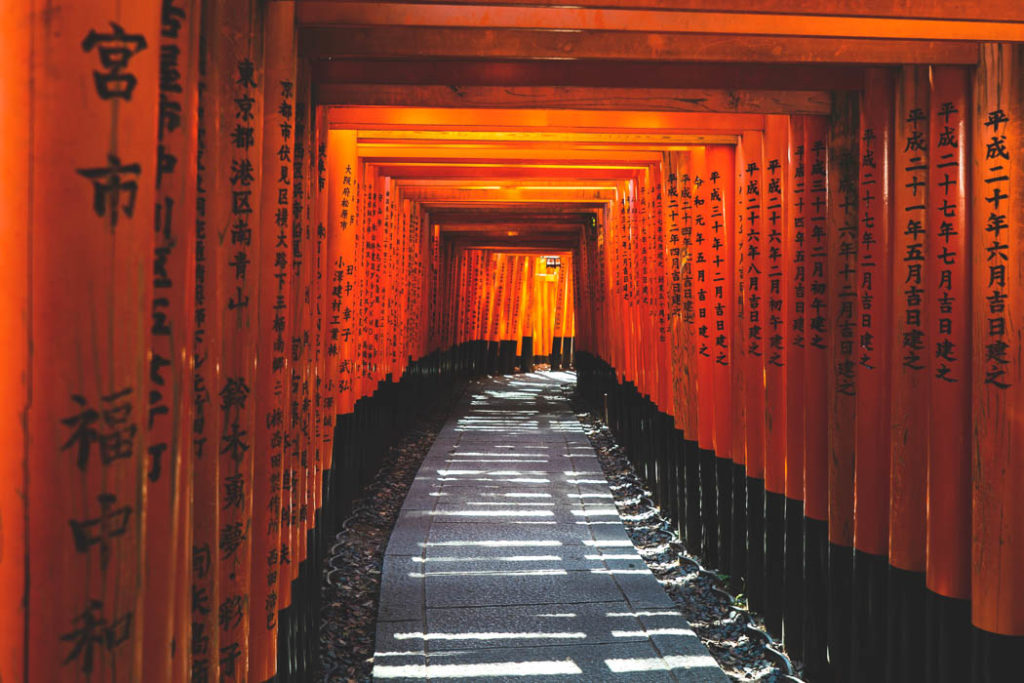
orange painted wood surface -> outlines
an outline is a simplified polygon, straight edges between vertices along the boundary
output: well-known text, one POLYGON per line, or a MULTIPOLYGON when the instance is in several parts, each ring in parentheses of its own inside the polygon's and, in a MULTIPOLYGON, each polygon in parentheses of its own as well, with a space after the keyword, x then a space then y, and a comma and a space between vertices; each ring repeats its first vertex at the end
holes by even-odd
POLYGON ((803 496, 805 517, 821 521, 828 521, 829 481, 829 404, 828 400, 829 346, 831 324, 829 283, 829 236, 827 230, 827 207, 829 160, 827 139, 828 119, 814 117, 804 120, 805 176, 806 200, 808 211, 806 227, 807 280, 804 379, 804 487, 803 496))
POLYGON ((837 96, 835 110, 831 118, 828 141, 828 197, 833 199, 827 206, 826 231, 828 238, 828 363, 826 398, 828 407, 828 507, 829 541, 836 545, 850 547, 853 543, 853 503, 856 391, 856 322, 858 230, 858 115, 857 98, 849 96, 837 96))
POLYGON ((786 367, 788 356, 787 332, 790 317, 785 305, 784 273, 785 265, 792 253, 792 246, 785 239, 787 225, 791 219, 791 189, 788 183, 790 161, 788 116, 766 117, 761 195, 762 228, 760 249, 763 266, 759 270, 761 329, 765 384, 765 483, 766 491, 785 494, 788 443, 786 367))
MULTIPOLYGON (((0 233, 0 270, 4 295, 0 300, 0 337, 6 340, 8 359, 0 369, 0 393, 7 407, 0 419, 0 441, 6 449, 5 457, 0 458, 0 480, 4 483, 0 499, 0 585, 6 587, 0 605, 0 680, 25 680, 25 633, 27 594, 25 563, 27 548, 27 468, 29 452, 24 420, 29 401, 29 338, 30 294, 29 265, 31 236, 30 215, 31 201, 24 182, 7 181, 0 185, 0 221, 5 227, 0 233)), ((30 88, 31 66, 24 58, 31 48, 32 18, 29 7, 7 2, 0 9, 0 62, 8 66, 0 74, 0 98, 5 104, 0 110, 0 134, 6 142, 0 156, 0 175, 12 180, 24 172, 31 159, 30 120, 23 115, 31 106, 30 88)))
MULTIPOLYGON (((22 558, 28 579, 25 677, 42 681, 134 681, 142 678, 145 553, 149 366, 147 356, 152 327, 155 182, 157 172, 160 6, 159 2, 64 4, 59 12, 34 12, 18 32, 34 45, 11 65, 28 64, 32 80, 30 116, 29 155, 19 160, 22 195, 29 200, 31 251, 11 254, 31 270, 31 314, 21 322, 31 339, 31 366, 26 377, 33 391, 24 424, 28 450, 26 554, 22 558)), ((15 586, 5 586, 4 608, 22 592, 15 586)), ((19 223, 3 228, 5 242, 18 239, 19 223)), ((172 603, 168 593, 158 611, 169 620, 172 603)), ((17 307, 17 288, 9 305, 17 307)))
POLYGON ((890 72, 881 70, 870 70, 866 77, 866 85, 862 100, 859 136, 859 170, 856 335, 854 342, 856 392, 854 486, 854 541, 856 549, 885 557, 888 550, 890 391, 891 290, 888 284, 891 277, 892 190, 893 104, 894 85, 890 72))
POLYGON ((892 566, 909 571, 923 572, 925 563, 926 500, 929 416, 928 402, 920 397, 927 392, 929 355, 934 347, 926 325, 924 296, 927 276, 926 236, 933 227, 927 214, 929 205, 935 198, 928 176, 931 152, 934 147, 929 122, 934 113, 930 98, 927 68, 907 67, 899 72, 896 83, 893 175, 892 278, 893 332, 891 354, 891 414, 892 436, 890 445, 891 493, 889 528, 889 555, 892 566))
POLYGON ((972 192, 983 192, 982 187, 992 185, 975 175, 972 186, 970 158, 975 132, 970 129, 972 112, 969 72, 964 69, 934 66, 931 75, 930 107, 928 114, 930 155, 928 176, 929 208, 925 251, 929 262, 925 302, 927 337, 935 354, 929 361, 929 408, 926 492, 928 515, 926 543, 927 582, 930 589, 941 595, 961 599, 970 598, 971 480, 971 386, 973 382, 971 324, 967 313, 972 308, 972 267, 971 246, 988 222, 980 224, 969 203, 972 192))
POLYGON ((742 192, 738 192, 738 201, 743 205, 736 210, 744 212, 744 229, 745 257, 740 265, 744 270, 744 303, 745 345, 743 379, 743 391, 745 407, 746 472, 749 478, 765 479, 766 430, 765 413, 765 334, 767 318, 767 236, 765 222, 765 206, 766 198, 764 136, 760 131, 744 132, 741 142, 744 166, 740 178, 742 192))
POLYGON ((811 201, 811 167, 805 137, 806 117, 791 117, 788 123, 788 142, 789 162, 786 179, 788 190, 786 201, 788 212, 783 238, 785 256, 782 271, 783 305, 786 315, 784 331, 786 354, 785 382, 786 420, 785 481, 784 494, 791 500, 804 500, 805 416, 806 404, 805 391, 808 308, 810 281, 810 215, 813 208, 811 201))
POLYGON ((1020 482, 1024 481, 1024 463, 1020 457, 1022 432, 1020 414, 1024 389, 1020 356, 1017 347, 1021 328, 1022 290, 1018 223, 1021 219, 1022 183, 1021 125, 1024 121, 1024 98, 1019 79, 1024 57, 1019 45, 988 45, 983 49, 981 63, 975 77, 972 170, 977 185, 972 197, 972 217, 975 230, 972 236, 972 451, 972 623, 988 632, 1007 635, 1024 635, 1024 594, 1018 572, 1024 557, 1024 498, 1020 494, 1020 482))

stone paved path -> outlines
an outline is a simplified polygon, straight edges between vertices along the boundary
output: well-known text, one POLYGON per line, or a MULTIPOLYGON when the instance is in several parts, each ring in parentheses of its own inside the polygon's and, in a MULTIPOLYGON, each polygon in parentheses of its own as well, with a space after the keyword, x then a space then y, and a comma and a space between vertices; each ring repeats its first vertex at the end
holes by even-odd
POLYGON ((417 475, 393 531, 384 560, 374 664, 374 680, 445 680, 728 681, 635 551, 622 526, 594 451, 558 386, 575 381, 570 373, 534 373, 481 380, 473 384, 442 430, 417 475))

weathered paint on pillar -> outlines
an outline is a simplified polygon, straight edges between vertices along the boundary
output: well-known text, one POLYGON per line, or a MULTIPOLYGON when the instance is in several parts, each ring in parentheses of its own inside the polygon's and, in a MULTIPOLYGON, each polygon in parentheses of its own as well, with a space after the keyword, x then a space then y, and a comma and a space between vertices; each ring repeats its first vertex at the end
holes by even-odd
POLYGON ((182 679, 188 670, 189 649, 175 644, 187 642, 191 620, 191 573, 192 357, 195 261, 194 240, 196 213, 196 130, 198 119, 199 6, 192 0, 165 3, 161 17, 158 135, 151 318, 151 348, 149 357, 146 542, 143 679, 156 682, 182 679))

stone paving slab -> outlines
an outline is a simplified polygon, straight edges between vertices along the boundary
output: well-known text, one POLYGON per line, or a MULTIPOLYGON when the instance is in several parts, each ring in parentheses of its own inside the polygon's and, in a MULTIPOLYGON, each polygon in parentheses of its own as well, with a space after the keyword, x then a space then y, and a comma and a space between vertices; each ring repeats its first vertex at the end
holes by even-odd
POLYGON ((727 680, 637 553, 625 532, 593 449, 562 395, 562 386, 576 380, 571 373, 536 373, 480 380, 472 385, 426 456, 393 530, 384 559, 374 667, 374 679, 406 681, 443 680, 516 681, 535 680, 723 682, 727 680))

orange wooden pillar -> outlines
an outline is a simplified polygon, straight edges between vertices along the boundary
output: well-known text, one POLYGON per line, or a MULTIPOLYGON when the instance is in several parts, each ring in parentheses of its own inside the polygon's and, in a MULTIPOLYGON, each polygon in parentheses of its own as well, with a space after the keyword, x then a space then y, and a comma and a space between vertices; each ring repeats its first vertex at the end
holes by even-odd
POLYGON ((740 139, 745 167, 742 179, 745 222, 746 259, 743 265, 745 272, 745 360, 743 390, 745 405, 746 459, 746 515, 748 540, 746 570, 749 603, 757 610, 763 609, 765 596, 764 515, 766 432, 765 409, 765 378, 766 331, 768 327, 767 228, 765 218, 766 214, 767 185, 765 172, 764 135, 759 131, 745 131, 740 139))
MULTIPOLYGON (((668 397, 666 411, 671 414, 674 442, 669 450, 670 488, 671 501, 669 507, 672 518, 678 522, 678 532, 685 541, 690 542, 687 532, 687 488, 686 469, 688 448, 687 437, 683 429, 678 387, 679 367, 681 357, 677 336, 682 308, 682 260, 679 171, 676 152, 664 152, 663 157, 663 177, 661 185, 663 194, 661 205, 663 216, 663 244, 664 332, 667 355, 666 361, 668 397)), ((593 272, 588 268, 583 272, 593 272)))
POLYGON ((521 365, 523 372, 532 372, 534 367, 535 341, 535 284, 538 273, 538 259, 529 255, 526 260, 523 294, 522 333, 521 365))
POLYGON ((556 282, 554 294, 554 307, 552 313, 552 344, 550 361, 552 370, 561 370, 562 338, 562 330, 565 311, 564 307, 567 281, 567 271, 559 259, 559 266, 556 272, 556 282))
POLYGON ((504 374, 514 374, 519 334, 519 323, 520 294, 522 289, 524 257, 517 255, 510 255, 508 268, 507 285, 505 296, 506 302, 505 307, 506 313, 505 328, 501 341, 501 369, 504 374))
POLYGON ((788 354, 787 339, 790 316, 786 309, 783 272, 787 260, 792 257, 793 245, 783 240, 793 211, 790 205, 792 193, 789 183, 789 120, 787 116, 773 115, 765 119, 761 249, 764 266, 760 269, 762 339, 765 385, 765 491, 764 512, 765 586, 764 615, 768 629, 777 635, 781 635, 785 591, 780 589, 785 583, 785 500, 788 423, 787 414, 786 375, 788 354))
POLYGON ((198 120, 199 3, 188 1, 161 12, 161 67, 154 236, 152 328, 148 401, 149 469, 147 473, 146 560, 143 678, 154 681, 185 680, 189 671, 190 649, 175 644, 188 642, 191 624, 192 426, 192 373, 193 311, 195 291, 196 161, 196 131, 198 120))
POLYGON ((804 455, 803 459, 804 515, 804 621, 802 654, 808 676, 827 677, 828 553, 829 448, 828 439, 829 410, 827 389, 829 370, 829 342, 831 338, 829 278, 828 187, 828 120, 822 117, 805 118, 804 132, 807 220, 806 224, 807 294, 804 370, 804 455))
POLYGON ((714 385, 713 432, 713 448, 716 459, 716 481, 719 530, 720 563, 724 571, 733 572, 732 560, 733 536, 739 531, 732 522, 734 503, 733 426, 732 422, 733 396, 731 378, 734 344, 732 319, 734 303, 733 273, 735 266, 733 248, 736 226, 735 199, 735 147, 724 145, 708 146, 706 154, 710 229, 709 274, 709 325, 711 329, 712 381, 714 385))
POLYGON ((574 354, 576 333, 577 289, 579 280, 577 276, 577 260, 570 252, 562 256, 563 263, 567 264, 567 281, 564 307, 563 328, 562 332, 563 338, 563 369, 567 370, 574 367, 574 354))
POLYGON ((695 211, 693 189, 693 176, 696 166, 695 149, 676 157, 676 171, 678 178, 680 199, 679 204, 682 291, 681 310, 677 325, 678 357, 675 384, 679 403, 680 421, 684 436, 684 460, 686 488, 686 538, 693 548, 704 548, 705 527, 713 523, 710 506, 705 505, 706 498, 702 490, 702 470, 703 460, 698 441, 699 433, 697 393, 697 354, 698 342, 695 330, 696 314, 696 281, 695 211))
MULTIPOLYGON (((357 241, 358 223, 356 213, 358 209, 356 135, 353 130, 327 130, 326 135, 326 186, 321 193, 326 209, 326 245, 325 262, 326 298, 324 308, 324 353, 332 410, 343 434, 350 434, 354 428, 352 415, 356 400, 354 374, 358 349, 356 327, 358 316, 357 303, 360 283, 357 277, 357 241)), ((339 497, 339 505, 357 495, 358 477, 350 475, 359 466, 355 459, 360 456, 352 443, 347 442, 339 448, 337 465, 340 469, 333 479, 340 485, 332 494, 339 497)))
POLYGON ((970 659, 958 652, 954 644, 966 640, 970 621, 971 465, 971 242, 979 225, 971 216, 968 201, 971 192, 983 192, 984 183, 970 184, 970 128, 972 117, 969 71, 964 68, 934 67, 931 72, 931 93, 928 114, 929 135, 928 208, 925 254, 929 262, 925 290, 925 349, 934 350, 935 358, 926 358, 929 423, 927 445, 925 506, 928 512, 921 570, 925 571, 926 596, 925 675, 934 681, 968 680, 970 659))
POLYGON ((258 225, 261 235, 257 256, 259 266, 257 368, 254 387, 255 415, 252 531, 252 583, 249 595, 250 645, 249 678, 256 681, 266 681, 277 673, 278 601, 282 468, 285 455, 290 368, 288 350, 290 334, 289 317, 293 223, 292 207, 295 155, 296 64, 295 5, 291 0, 275 0, 266 6, 266 69, 265 73, 262 162, 263 166, 261 212, 258 225))
POLYGON ((783 233, 784 253, 782 282, 783 304, 786 320, 784 330, 786 353, 785 380, 786 424, 785 481, 785 531, 783 637, 787 650, 797 657, 802 656, 803 634, 803 548, 804 544, 803 521, 805 426, 804 417, 805 405, 804 392, 805 360, 807 344, 807 308, 809 283, 808 252, 810 228, 809 218, 811 207, 808 154, 805 136, 806 117, 794 116, 789 119, 787 144, 789 159, 786 177, 786 202, 788 214, 783 233))
POLYGON ((931 114, 927 67, 903 67, 898 76, 895 94, 895 112, 892 247, 892 288, 891 409, 892 440, 890 444, 889 579, 887 626, 890 647, 887 654, 887 671, 894 680, 910 677, 924 665, 921 622, 924 606, 925 531, 925 494, 928 433, 928 402, 921 400, 928 387, 928 355, 933 347, 925 327, 924 302, 926 261, 925 244, 929 222, 927 212, 930 189, 928 181, 929 155, 929 118, 931 114))
POLYGON ((706 559, 713 566, 720 566, 720 537, 717 480, 717 464, 714 451, 714 375, 711 272, 712 248, 711 212, 709 172, 706 147, 693 149, 690 155, 690 182, 692 258, 691 269, 693 303, 692 308, 691 342, 694 348, 695 372, 694 393, 690 396, 696 406, 696 438, 700 462, 700 477, 703 532, 702 548, 706 559))
POLYGON ((217 164, 206 168, 219 179, 209 199, 213 246, 209 256, 217 261, 215 298, 209 314, 221 317, 220 337, 212 343, 212 359, 220 365, 220 380, 211 390, 212 408, 220 414, 219 430, 212 442, 219 464, 217 497, 219 511, 216 546, 210 549, 219 555, 219 597, 214 606, 220 641, 217 653, 220 680, 247 680, 248 670, 252 540, 253 448, 255 441, 255 371, 258 300, 261 192, 263 91, 261 7, 253 1, 215 7, 211 12, 207 44, 207 91, 216 113, 216 128, 212 129, 208 143, 219 147, 217 164))
POLYGON ((749 256, 747 252, 746 167, 745 149, 741 143, 735 146, 735 161, 733 175, 735 190, 734 214, 735 218, 735 231, 732 245, 733 265, 730 275, 733 290, 732 309, 732 365, 729 379, 732 395, 732 408, 731 417, 733 474, 732 481, 732 541, 730 549, 731 573, 746 577, 747 561, 746 453, 747 449, 745 374, 747 350, 746 344, 747 326, 746 320, 747 300, 747 273, 749 256))
POLYGON ((888 284, 891 276, 893 104, 894 86, 891 71, 873 68, 867 72, 860 116, 857 294, 857 321, 855 347, 856 372, 854 517, 853 674, 855 679, 885 666, 886 632, 876 626, 885 618, 888 540, 890 416, 889 412, 892 291, 888 284))
POLYGON ((219 636, 218 623, 220 555, 217 550, 220 506, 218 493, 220 412, 215 402, 220 373, 218 342, 222 317, 219 311, 217 295, 217 272, 226 265, 214 257, 218 235, 216 227, 227 222, 224 206, 215 200, 227 180, 216 170, 226 163, 224 147, 214 140, 223 99, 210 97, 212 59, 206 49, 213 12, 212 5, 204 4, 201 19, 200 79, 199 88, 200 96, 197 135, 197 162, 195 244, 195 280, 193 332, 192 410, 193 500, 191 561, 191 619, 188 643, 191 663, 189 674, 191 680, 214 680, 219 678, 219 636))
POLYGON ((828 137, 828 201, 826 223, 828 247, 827 308, 829 314, 828 337, 828 369, 826 403, 828 407, 828 513, 829 554, 828 652, 833 674, 839 681, 849 680, 850 660, 850 630, 853 559, 853 485, 856 391, 856 338, 858 215, 858 102, 854 94, 835 95, 828 137))
MULTIPOLYGON (((973 428, 971 471, 973 475, 971 594, 975 640, 972 681, 1003 680, 1018 668, 1016 657, 1024 640, 1024 584, 1020 579, 1024 558, 1024 460, 1020 456, 1024 435, 1024 379, 1019 347, 1024 311, 1020 227, 1022 209, 1024 94, 1020 78, 1024 64, 1024 53, 1019 45, 984 45, 975 78, 972 156, 974 184, 972 215, 975 228, 971 238, 972 288, 972 404, 973 428)), ((941 414, 949 408, 932 407, 941 414)))
MULTIPOLYGON (((21 275, 0 306, 5 331, 13 314, 19 331, 10 337, 14 378, 3 377, 5 407, 27 449, 18 450, 18 440, 5 442, 4 471, 16 466, 14 479, 4 480, 3 527, 3 574, 16 582, 3 585, 3 675, 31 681, 141 681, 144 654, 146 489, 151 461, 148 451, 151 328, 153 324, 154 236, 153 208, 156 203, 160 36, 160 2, 64 4, 58 11, 3 9, 2 41, 25 49, 3 67, 12 70, 15 89, 25 85, 19 65, 26 64, 32 88, 4 101, 1 121, 13 144, 1 152, 5 171, 12 160, 18 171, 5 178, 4 196, 20 195, 3 207, 4 217, 22 220, 2 225, 4 259, 17 261, 3 278, 21 275), (27 604, 18 574, 7 571, 9 562, 20 562, 28 579, 27 604), (26 129, 11 131, 7 112, 25 122, 26 129), (15 614, 24 618, 9 642, 6 635, 15 614), (16 364, 30 342, 29 366, 16 364), (11 645, 20 648, 13 662, 6 654, 11 645), (30 386, 28 411, 21 399, 30 386)), ((168 626, 174 603, 170 584, 155 611, 168 626)), ((0 90, 7 96, 9 77, 5 72, 0 90)), ((153 514, 170 515, 166 507, 153 514)))
MULTIPOLYGON (((0 370, 0 395, 6 408, 0 420, 0 441, 5 447, 5 456, 0 459, 0 526, 4 531, 0 544, 0 585, 4 586, 0 600, 0 680, 26 680, 25 666, 27 585, 25 572, 27 509, 26 477, 28 453, 24 422, 29 400, 30 205, 31 199, 25 183, 8 181, 0 184, 0 221, 5 227, 0 233, 0 287, 5 293, 0 302, 0 338, 6 340, 7 358, 0 370)), ((24 58, 30 52, 32 19, 30 6, 6 2, 0 9, 0 63, 7 65, 0 74, 0 100, 6 104, 0 109, 0 135, 5 141, 0 157, 0 176, 11 180, 24 174, 31 157, 31 120, 23 114, 31 109, 30 80, 32 67, 24 58)))
POLYGON ((513 326, 513 336, 516 344, 515 355, 519 373, 525 371, 524 342, 524 322, 526 314, 525 308, 527 299, 526 289, 529 284, 532 271, 530 267, 531 257, 527 256, 522 256, 517 267, 518 286, 515 290, 516 299, 513 310, 514 317, 513 326))

